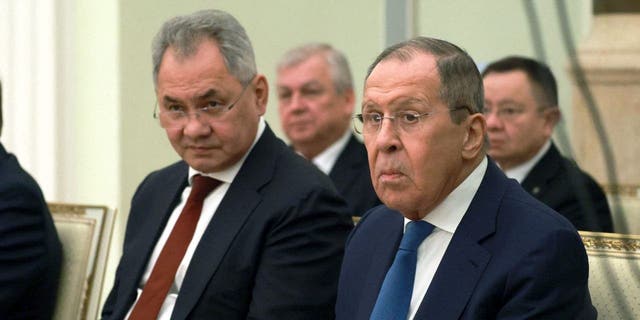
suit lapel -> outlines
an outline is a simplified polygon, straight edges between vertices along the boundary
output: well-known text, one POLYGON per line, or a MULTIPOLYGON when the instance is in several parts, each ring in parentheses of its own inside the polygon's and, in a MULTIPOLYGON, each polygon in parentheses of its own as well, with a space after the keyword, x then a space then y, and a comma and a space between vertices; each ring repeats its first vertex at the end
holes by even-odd
POLYGON ((505 183, 506 179, 493 162, 489 161, 487 171, 479 188, 469 208, 455 232, 428 290, 414 319, 459 319, 486 267, 491 258, 491 254, 481 246, 480 242, 495 232, 495 223, 498 206, 506 188, 505 183))
POLYGON ((351 182, 355 179, 359 171, 357 170, 353 170, 354 167, 359 168, 366 164, 367 158, 366 153, 366 149, 358 142, 356 137, 352 134, 346 146, 339 156, 329 175, 337 189, 341 194, 345 194, 348 189, 352 184, 351 182))
POLYGON ((275 160, 278 152, 286 146, 275 137, 271 130, 267 127, 247 158, 241 169, 229 188, 201 239, 195 251, 183 282, 173 314, 171 319, 185 319, 199 300, 209 281, 218 270, 219 266, 235 237, 261 200, 259 189, 271 179, 276 164, 275 160))
POLYGON ((555 176, 557 171, 561 169, 562 157, 558 150, 552 142, 551 146, 544 156, 534 166, 522 182, 522 187, 536 198, 541 199, 547 188, 549 181, 555 176))
POLYGON ((373 245, 359 247, 366 247, 372 249, 366 256, 371 260, 362 265, 362 270, 367 273, 363 278, 365 282, 358 284, 363 286, 362 292, 357 313, 354 319, 369 319, 371 313, 375 304, 379 292, 387 272, 393 262, 398 247, 403 234, 404 225, 402 215, 385 207, 386 212, 383 212, 376 215, 362 221, 363 233, 368 235, 375 234, 374 238, 368 237, 362 240, 369 242, 374 241, 373 245), (365 231, 364 229, 376 228, 372 230, 365 231))
MULTIPOLYGON (((147 206, 144 213, 144 223, 140 224, 138 229, 134 231, 138 234, 130 245, 132 246, 125 251, 133 253, 127 256, 128 262, 122 263, 129 267, 122 270, 122 273, 119 288, 120 295, 129 297, 135 299, 136 292, 141 278, 146 268, 148 261, 158 239, 172 211, 179 201, 181 193, 187 184, 188 167, 183 161, 169 176, 162 188, 158 188, 153 195, 157 195, 153 200, 143 204, 147 206)), ((115 306, 114 310, 123 310, 122 318, 126 314, 131 303, 128 299, 120 299, 120 301, 127 305, 115 306)))

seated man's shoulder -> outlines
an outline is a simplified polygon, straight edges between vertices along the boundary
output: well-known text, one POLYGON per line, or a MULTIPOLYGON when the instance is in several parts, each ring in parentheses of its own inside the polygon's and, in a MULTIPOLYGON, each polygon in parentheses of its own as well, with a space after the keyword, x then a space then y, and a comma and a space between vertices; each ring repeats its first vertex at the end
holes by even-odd
POLYGON ((507 192, 501 203, 498 215, 498 227, 502 221, 504 228, 514 231, 536 230, 539 234, 546 231, 549 232, 556 230, 566 230, 571 232, 575 232, 575 227, 564 217, 556 211, 527 193, 524 189, 518 188, 513 188, 507 192))

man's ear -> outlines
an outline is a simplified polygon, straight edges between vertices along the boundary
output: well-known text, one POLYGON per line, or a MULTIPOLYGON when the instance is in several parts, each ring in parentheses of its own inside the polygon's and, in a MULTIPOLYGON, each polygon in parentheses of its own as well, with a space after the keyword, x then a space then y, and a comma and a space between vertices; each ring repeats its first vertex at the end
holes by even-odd
POLYGON ((353 89, 346 89, 340 96, 339 98, 341 102, 341 106, 340 112, 346 117, 350 119, 351 119, 354 110, 355 104, 355 94, 353 89))
POLYGON ((560 120, 561 116, 561 112, 559 108, 557 107, 547 107, 542 110, 542 115, 544 119, 544 124, 545 132, 549 137, 551 136, 556 125, 560 120))
POLYGON ((254 81, 255 104, 257 108, 260 115, 264 115, 266 111, 266 108, 268 100, 269 90, 267 81, 265 76, 259 73, 253 81, 254 81))
POLYGON ((468 116, 463 123, 466 128, 465 136, 462 147, 462 159, 469 160, 476 158, 483 149, 484 142, 484 138, 486 131, 486 122, 484 117, 481 113, 476 113, 468 116))

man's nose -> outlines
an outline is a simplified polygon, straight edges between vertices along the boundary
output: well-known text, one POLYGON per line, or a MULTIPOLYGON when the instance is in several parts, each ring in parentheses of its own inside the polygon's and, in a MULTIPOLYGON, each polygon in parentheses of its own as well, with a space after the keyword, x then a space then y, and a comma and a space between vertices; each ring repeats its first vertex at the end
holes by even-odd
POLYGON ((197 112, 192 112, 187 115, 186 121, 183 132, 186 135, 192 137, 196 137, 209 134, 211 130, 210 124, 206 121, 202 115, 197 112))
POLYGON ((307 104, 303 96, 298 92, 292 94, 290 102, 290 109, 294 112, 298 113, 306 109, 307 104))
POLYGON ((492 111, 490 112, 486 112, 485 111, 484 116, 486 120, 488 130, 489 128, 494 129, 501 128, 503 124, 502 119, 498 116, 498 112, 492 111))
POLYGON ((400 142, 397 130, 395 126, 395 119, 389 118, 382 118, 378 132, 374 133, 376 141, 377 148, 381 151, 385 152, 397 150, 400 146, 400 142))

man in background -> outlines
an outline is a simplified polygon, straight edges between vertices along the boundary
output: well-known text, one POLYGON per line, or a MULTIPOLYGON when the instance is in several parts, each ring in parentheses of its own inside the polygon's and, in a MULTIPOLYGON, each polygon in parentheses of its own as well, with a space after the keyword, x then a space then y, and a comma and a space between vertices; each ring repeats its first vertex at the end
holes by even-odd
POLYGON ((283 129, 294 150, 314 163, 317 167, 331 178, 339 194, 346 199, 352 215, 360 216, 369 209, 380 203, 371 185, 365 147, 351 131, 351 121, 355 102, 352 77, 346 57, 339 51, 327 44, 319 43, 310 43, 292 49, 284 54, 277 66, 277 90, 280 117, 283 129))
MULTIPOLYGON (((20 165, 15 156, 7 152, 0 142, 0 319, 51 319, 55 308, 62 258, 62 248, 54 224, 41 190, 37 183, 20 165)), ((0 83, 0 134, 3 126, 2 111, 2 88, 0 83)))
POLYGON ((328 178, 295 153, 275 136, 263 118, 267 106, 268 86, 265 76, 257 73, 253 49, 245 30, 233 16, 220 10, 204 10, 189 15, 175 17, 165 22, 153 41, 153 73, 157 103, 156 115, 174 149, 182 160, 148 175, 139 186, 133 197, 125 235, 123 251, 113 286, 102 312, 104 319, 280 319, 333 319, 338 274, 343 254, 345 240, 352 226, 346 203, 338 195, 328 178))
POLYGON ((499 165, 508 177, 515 179, 532 195, 566 217, 579 230, 613 232, 612 218, 605 194, 593 178, 583 171, 572 161, 562 156, 551 139, 553 131, 561 116, 559 108, 556 82, 551 70, 545 65, 530 58, 511 56, 492 63, 483 70, 485 103, 484 113, 486 118, 489 141, 489 154, 499 165))
POLYGON ((340 277, 336 310, 336 320, 445 319, 595 319, 596 314, 589 297, 587 255, 576 229, 563 217, 531 196, 516 182, 507 178, 485 153, 486 124, 482 112, 483 97, 482 79, 471 57, 457 46, 442 40, 420 37, 386 48, 373 63, 366 77, 361 115, 357 115, 358 129, 363 135, 371 170, 373 185, 384 205, 373 209, 361 219, 349 237, 340 277))

